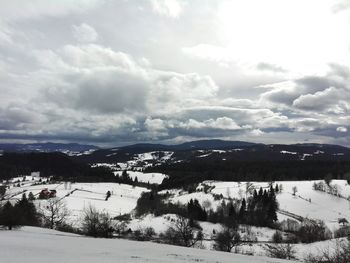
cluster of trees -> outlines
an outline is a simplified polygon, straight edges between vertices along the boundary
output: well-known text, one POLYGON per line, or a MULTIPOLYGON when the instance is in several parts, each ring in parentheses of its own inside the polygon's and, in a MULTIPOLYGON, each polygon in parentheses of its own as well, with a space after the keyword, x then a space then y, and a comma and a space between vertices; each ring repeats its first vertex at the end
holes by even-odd
POLYGON ((277 217, 278 203, 276 199, 275 191, 278 190, 278 186, 274 189, 272 185, 269 190, 260 188, 258 192, 255 189, 251 198, 248 198, 248 202, 246 206, 245 201, 243 198, 241 209, 239 213, 239 217, 241 222, 259 226, 271 226, 277 221, 277 217))
MULTIPOLYGON (((157 216, 165 214, 176 214, 193 220, 206 221, 214 223, 221 223, 229 227, 236 226, 240 223, 261 226, 273 226, 277 219, 278 201, 277 203, 275 192, 278 187, 274 188, 272 187, 268 190, 263 190, 261 187, 258 193, 255 189, 252 196, 239 202, 235 202, 232 200, 227 201, 223 200, 216 210, 204 207, 195 199, 191 199, 186 205, 176 204, 165 202, 166 198, 170 196, 166 194, 161 195, 156 192, 151 192, 143 193, 137 202, 136 211, 136 216, 141 216, 145 214, 151 213, 157 216)), ((206 207, 210 207, 209 203, 206 207)))
POLYGON ((319 182, 314 182, 313 187, 314 190, 325 192, 335 196, 341 196, 341 194, 339 186, 336 184, 331 184, 331 181, 325 182, 321 181, 319 182))
POLYGON ((303 243, 310 243, 325 240, 332 238, 332 234, 330 230, 328 228, 323 221, 311 221, 303 224, 302 225, 299 230, 296 234, 299 240, 303 243))
POLYGON ((0 209, 0 225, 6 226, 10 230, 17 227, 21 225, 25 225, 34 226, 40 225, 40 217, 33 202, 27 198, 25 194, 23 194, 21 200, 17 201, 13 206, 8 200, 0 209))
POLYGON ((187 207, 187 213, 189 218, 195 220, 203 221, 207 221, 207 213, 205 209, 200 205, 198 200, 196 199, 192 199, 188 202, 187 207))

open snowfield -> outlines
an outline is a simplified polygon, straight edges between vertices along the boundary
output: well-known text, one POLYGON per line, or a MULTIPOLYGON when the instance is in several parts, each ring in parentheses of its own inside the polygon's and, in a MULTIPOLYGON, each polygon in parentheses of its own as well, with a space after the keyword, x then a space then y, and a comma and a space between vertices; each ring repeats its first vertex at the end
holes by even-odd
MULTIPOLYGON (((136 177, 139 183, 140 182, 154 184, 161 184, 164 179, 164 178, 168 177, 167 175, 160 173, 145 173, 137 171, 127 171, 128 174, 130 178, 132 178, 134 181, 136 177)), ((113 173, 117 176, 121 176, 122 175, 122 171, 117 171, 119 172, 115 172, 113 173)))
MULTIPOLYGON (((145 188, 139 187, 133 187, 130 185, 114 183, 74 183, 66 185, 63 183, 58 184, 36 185, 31 185, 33 182, 24 182, 24 185, 20 187, 11 187, 6 193, 6 197, 10 197, 10 200, 14 201, 19 200, 24 192, 28 195, 30 191, 37 197, 41 190, 45 188, 57 191, 57 197, 63 200, 66 204, 70 212, 70 222, 74 224, 79 221, 85 208, 91 205, 92 206, 101 211, 108 212, 111 216, 115 216, 126 213, 129 213, 136 207, 137 199, 141 196, 142 192, 149 191, 145 188), (106 191, 110 191, 112 195, 107 201, 105 201, 106 191)), ((46 200, 35 200, 34 202, 38 208, 45 205, 46 200)))
POLYGON ((164 263, 187 262, 218 263, 226 263, 230 262, 245 263, 281 263, 290 261, 261 257, 246 256, 230 253, 212 251, 158 244, 149 242, 137 242, 125 240, 112 239, 99 239, 84 237, 52 230, 29 227, 25 227, 19 230, 10 231, 0 230, 0 256, 1 262, 16 263, 23 263, 21 262, 34 263, 48 262, 55 263, 80 263, 78 262, 91 263, 99 262, 102 263, 117 262, 124 263, 145 262, 164 263))

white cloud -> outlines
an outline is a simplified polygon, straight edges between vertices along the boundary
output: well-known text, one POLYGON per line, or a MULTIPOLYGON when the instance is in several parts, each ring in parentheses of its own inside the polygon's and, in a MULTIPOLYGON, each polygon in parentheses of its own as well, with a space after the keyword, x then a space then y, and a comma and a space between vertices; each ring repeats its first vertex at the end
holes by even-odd
POLYGON ((242 128, 238 125, 237 125, 235 121, 230 118, 226 117, 219 117, 221 118, 213 119, 209 119, 202 122, 193 119, 189 119, 187 122, 183 122, 179 124, 179 127, 187 129, 205 129, 210 128, 208 129, 235 130, 239 130, 242 128))
POLYGON ((340 127, 342 126, 338 127, 337 127, 336 131, 338 132, 345 133, 349 130, 345 127, 340 127))
POLYGON ((0 17, 5 20, 15 20, 30 19, 44 17, 55 17, 64 16, 73 13, 83 13, 91 9, 104 2, 104 0, 62 0, 58 2, 43 0, 24 1, 20 0, 12 0, 10 1, 2 1, 1 6, 0 13, 0 17))
POLYGON ((83 23, 79 25, 73 25, 72 31, 73 33, 73 35, 78 42, 87 43, 89 43, 97 41, 98 37, 98 34, 94 28, 89 25, 85 23, 83 23))
POLYGON ((183 10, 183 4, 178 1, 180 0, 151 0, 151 4, 154 11, 159 14, 162 15, 167 16, 172 18, 176 18, 180 16, 183 10))

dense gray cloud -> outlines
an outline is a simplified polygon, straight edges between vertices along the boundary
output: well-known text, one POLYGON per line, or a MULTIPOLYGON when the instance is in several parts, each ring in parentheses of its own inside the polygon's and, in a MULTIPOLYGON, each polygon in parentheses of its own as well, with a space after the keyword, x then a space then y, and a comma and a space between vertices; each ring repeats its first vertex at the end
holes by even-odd
MULTIPOLYGON (((259 34, 261 26, 239 14, 254 12, 241 0, 234 4, 226 1, 149 0, 132 3, 128 1, 90 0, 65 1, 52 5, 45 1, 37 0, 26 3, 19 1, 4 1, 0 13, 0 141, 73 141, 95 143, 101 145, 116 145, 146 141, 179 142, 185 140, 204 138, 218 138, 264 142, 290 143, 307 141, 350 144, 348 133, 350 120, 350 71, 342 59, 348 59, 350 39, 345 38, 349 28, 347 7, 336 1, 330 6, 320 6, 324 12, 330 12, 324 20, 338 27, 343 34, 335 34, 323 24, 321 14, 316 13, 315 24, 309 24, 307 19, 302 20, 307 27, 323 29, 328 38, 334 38, 328 51, 323 45, 314 48, 308 45, 322 38, 322 34, 316 34, 315 41, 304 41, 303 29, 282 18, 289 12, 277 4, 277 12, 281 12, 281 24, 289 29, 300 28, 300 33, 291 36, 282 33, 286 40, 267 30, 260 47, 255 41, 259 34), (254 37, 246 36, 245 28, 251 30, 254 37), (294 46, 287 46, 295 38, 294 46), (230 16, 230 10, 238 16, 230 16)), ((287 7, 295 11, 305 7, 300 17, 313 7, 291 0, 287 7)), ((262 25, 269 26, 268 18, 262 25)), ((274 4, 273 0, 268 0, 268 4, 274 4)))

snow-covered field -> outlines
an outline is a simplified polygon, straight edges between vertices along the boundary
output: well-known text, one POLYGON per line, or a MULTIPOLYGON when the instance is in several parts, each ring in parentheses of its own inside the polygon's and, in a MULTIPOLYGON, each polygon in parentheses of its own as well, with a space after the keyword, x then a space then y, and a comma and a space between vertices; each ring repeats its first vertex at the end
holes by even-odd
POLYGON ((165 245, 148 242, 137 242, 125 240, 113 239, 99 239, 83 237, 76 235, 45 229, 29 227, 25 227, 19 230, 7 231, 0 231, 0 256, 1 262, 18 263, 26 262, 33 263, 42 263, 46 262, 57 263, 76 263, 80 262, 89 263, 101 262, 105 263, 114 262, 128 263, 141 262, 167 263, 184 262, 221 263, 235 262, 244 263, 281 263, 290 261, 261 257, 257 257, 245 256, 236 254, 165 245))
MULTIPOLYGON (((57 191, 57 197, 63 199, 71 213, 68 221, 77 227, 85 208, 91 205, 114 216, 126 213, 131 213, 136 206, 137 200, 144 191, 150 191, 145 188, 122 184, 112 183, 63 183, 39 185, 32 185, 41 179, 37 177, 26 176, 25 181, 20 177, 12 179, 10 183, 10 188, 6 193, 6 197, 13 201, 20 199, 22 194, 32 192, 36 197, 43 188, 57 191), (108 190, 112 194, 108 201, 104 201, 108 190)), ((277 199, 282 210, 304 217, 323 220, 332 231, 339 228, 338 219, 345 218, 350 222, 350 202, 346 199, 350 194, 350 187, 345 180, 332 180, 331 185, 336 188, 340 196, 336 196, 313 189, 313 184, 321 181, 277 181, 272 184, 282 186, 282 191, 277 194, 277 199), (295 186, 297 190, 295 197, 292 193, 295 186)), ((180 189, 163 190, 162 193, 168 192, 172 195, 167 200, 168 202, 186 204, 192 199, 197 199, 201 205, 207 209, 215 209, 223 201, 227 202, 229 197, 239 200, 250 195, 247 191, 247 184, 251 189, 268 188, 270 183, 260 182, 230 182, 206 181, 199 185, 196 192, 190 193, 180 189), (213 195, 222 195, 224 199, 215 199, 213 195), (206 187, 206 194, 202 189, 206 187)), ((157 234, 164 233, 168 227, 172 225, 176 216, 170 214, 157 217, 149 215, 139 218, 132 218, 128 225, 133 231, 152 226, 157 234)), ((212 258, 195 258, 195 255, 201 255, 202 251, 194 252, 187 257, 182 254, 171 252, 159 255, 162 260, 155 261, 146 254, 142 255, 136 251, 134 257, 128 257, 126 251, 122 262, 143 262, 147 259, 151 262, 172 262, 185 261, 216 262, 208 260, 212 258)), ((321 249, 334 246, 335 241, 331 240, 308 245, 302 244, 296 245, 297 255, 300 260, 310 251, 316 253, 321 249)), ((140 172, 128 171, 130 178, 137 177, 139 182, 148 182, 156 184, 160 184, 167 175, 152 173, 147 174, 140 172)), ((20 236, 40 242, 40 237, 58 236, 49 232, 42 232, 36 229, 25 228, 21 231, 13 232, 14 237, 20 236)), ((270 241, 275 230, 258 227, 249 227, 249 233, 258 241, 270 241)), ((252 253, 256 255, 265 255, 264 244, 242 244, 238 249, 238 253, 252 253)), ((222 225, 206 222, 198 222, 203 229, 204 238, 208 239, 212 238, 213 233, 222 230, 222 225)), ((104 255, 114 255, 115 251, 109 252, 110 243, 120 246, 116 242, 123 242, 121 246, 131 241, 108 240, 102 240, 100 244, 108 243, 107 250, 90 251, 94 253, 104 255)), ((202 247, 212 251, 213 241, 203 241, 202 247)), ((247 233, 246 226, 240 225, 240 233, 244 241, 247 233)), ((45 205, 46 200, 35 200, 35 204, 39 207, 45 205)), ((285 220, 288 216, 278 213, 279 221, 285 220)), ((250 257, 248 262, 279 262, 277 261, 251 261, 256 258, 250 257)), ((186 249, 166 246, 167 248, 184 251, 189 251, 186 249)), ((72 235, 59 233, 70 240, 72 235)), ((226 262, 226 254, 218 253, 223 256, 222 262, 226 262)), ((54 252, 50 251, 55 257, 59 255, 59 250, 54 252)), ((9 236, 9 232, 1 231, 0 238, 4 233, 9 236)), ((27 243, 28 253, 32 243, 27 243)), ((90 239, 84 238, 84 242, 91 242, 90 239)), ((154 246, 158 246, 150 243, 139 243, 154 246)), ((83 237, 73 238, 81 241, 83 237)), ((227 254, 232 258, 233 254, 227 254)), ((106 261, 100 262, 109 262, 106 256, 106 261)), ((70 262, 63 258, 64 262, 70 262)), ((0 254, 5 253, 0 250, 0 254)))
MULTIPOLYGON (((111 216, 115 216, 126 213, 129 213, 136 207, 137 199, 141 196, 142 192, 149 191, 145 188, 139 187, 134 187, 130 185, 114 183, 77 183, 67 184, 61 183, 57 184, 33 185, 33 181, 21 182, 25 185, 18 187, 12 187, 6 192, 6 196, 11 198, 10 200, 15 201, 21 198, 22 194, 32 192, 37 197, 41 190, 46 188, 49 190, 57 190, 57 197, 65 202, 70 212, 70 222, 74 224, 79 221, 85 208, 91 205, 92 206, 101 211, 108 212, 111 216), (111 196, 106 202, 105 200, 107 191, 111 191, 111 196)), ((45 205, 46 200, 35 200, 36 207, 40 207, 45 205)))
MULTIPOLYGON (((168 177, 167 175, 159 173, 146 173, 135 171, 127 171, 128 174, 134 181, 136 177, 139 183, 140 182, 141 182, 153 184, 161 184, 164 179, 164 178, 168 177)), ((122 172, 123 171, 114 172, 114 174, 117 176, 121 176, 122 172)))

